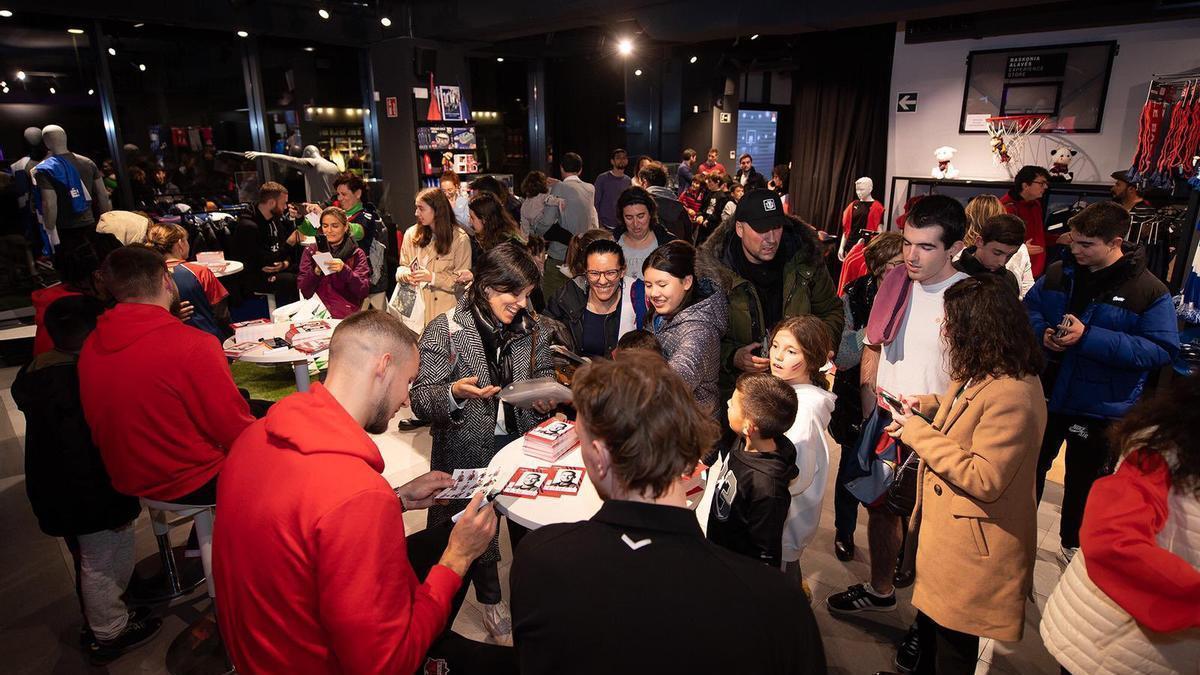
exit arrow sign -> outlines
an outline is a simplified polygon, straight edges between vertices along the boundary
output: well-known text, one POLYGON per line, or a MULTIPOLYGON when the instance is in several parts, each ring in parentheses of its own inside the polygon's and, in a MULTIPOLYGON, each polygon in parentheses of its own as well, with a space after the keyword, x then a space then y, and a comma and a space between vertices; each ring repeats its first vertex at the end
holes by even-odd
POLYGON ((917 106, 918 93, 914 92, 910 92, 908 93, 898 93, 896 112, 916 112, 917 106))

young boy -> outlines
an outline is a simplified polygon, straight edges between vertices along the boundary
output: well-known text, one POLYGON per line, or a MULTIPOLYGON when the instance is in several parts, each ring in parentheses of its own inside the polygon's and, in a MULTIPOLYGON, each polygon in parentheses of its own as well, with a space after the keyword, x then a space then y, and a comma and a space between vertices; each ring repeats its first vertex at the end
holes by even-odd
POLYGON ((643 350, 650 351, 662 356, 663 354, 661 345, 655 335, 649 331, 642 329, 638 329, 627 332, 620 337, 615 348, 612 353, 612 358, 618 358, 619 353, 633 350, 643 350))
POLYGON ((10 392, 26 418, 26 491, 42 531, 50 536, 63 536, 75 560, 77 592, 85 622, 80 641, 93 665, 103 665, 154 637, 161 625, 161 619, 149 617, 148 612, 131 612, 121 598, 134 567, 134 521, 142 510, 138 499, 116 493, 93 440, 81 408, 77 367, 79 351, 104 307, 95 297, 75 295, 56 300, 46 310, 44 324, 55 348, 38 356, 18 373, 10 392))
POLYGON ((798 405, 797 393, 790 385, 768 373, 747 373, 738 378, 728 408, 729 429, 719 451, 726 457, 720 475, 708 478, 717 482, 708 522, 707 537, 713 542, 778 569, 781 565, 783 529, 791 501, 788 485, 798 474, 795 459, 796 449, 785 435, 794 421, 798 405))
POLYGON ((989 274, 1002 277, 1015 293, 1021 294, 1021 290, 1016 275, 1006 267, 1009 262, 1021 247, 1025 239, 1025 224, 1016 216, 1006 213, 990 217, 983 224, 976 244, 965 249, 954 263, 955 268, 972 276, 989 274))

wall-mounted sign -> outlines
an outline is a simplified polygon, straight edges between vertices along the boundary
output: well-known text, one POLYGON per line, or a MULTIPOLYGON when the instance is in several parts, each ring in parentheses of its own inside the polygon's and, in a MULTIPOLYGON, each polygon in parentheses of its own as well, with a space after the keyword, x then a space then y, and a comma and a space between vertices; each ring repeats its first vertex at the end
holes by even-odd
POLYGON ((1068 56, 1066 52, 1016 55, 1008 56, 1005 72, 1005 79, 1060 77, 1064 77, 1068 56))
POLYGON ((386 97, 385 101, 386 103, 386 114, 388 118, 398 118, 398 102, 397 97, 386 97))
POLYGON ((916 112, 917 108, 918 92, 906 92, 898 94, 897 101, 896 112, 916 112))
POLYGON ((722 124, 727 124, 731 123, 732 118, 731 113, 725 112, 719 113, 719 122, 722 124))

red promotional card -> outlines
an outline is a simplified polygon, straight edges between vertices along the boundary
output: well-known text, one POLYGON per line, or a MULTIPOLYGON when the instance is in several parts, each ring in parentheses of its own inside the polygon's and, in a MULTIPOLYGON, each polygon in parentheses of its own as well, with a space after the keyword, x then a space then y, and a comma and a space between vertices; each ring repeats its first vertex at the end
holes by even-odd
POLYGON ((575 495, 579 493, 586 470, 582 467, 566 466, 555 466, 549 468, 549 475, 542 487, 542 493, 550 496, 575 495))
POLYGON ((548 475, 548 471, 544 469, 534 469, 521 467, 517 470, 501 494, 532 499, 537 497, 548 475))

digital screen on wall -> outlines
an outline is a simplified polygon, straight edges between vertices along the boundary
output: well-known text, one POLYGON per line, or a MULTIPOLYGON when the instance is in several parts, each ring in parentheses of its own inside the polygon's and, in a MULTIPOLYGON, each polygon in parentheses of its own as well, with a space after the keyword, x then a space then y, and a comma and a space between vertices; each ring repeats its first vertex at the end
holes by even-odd
POLYGON ((774 163, 777 134, 778 111, 740 109, 738 113, 737 142, 737 156, 740 157, 744 154, 750 154, 760 173, 769 174, 770 168, 774 163))
POLYGON ((1099 133, 1113 60, 1117 47, 1116 41, 969 52, 959 132, 986 133, 988 117, 1036 114, 1049 116, 1040 129, 1040 133, 1099 133))

